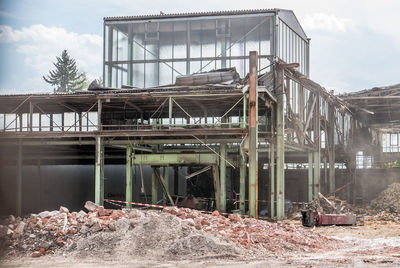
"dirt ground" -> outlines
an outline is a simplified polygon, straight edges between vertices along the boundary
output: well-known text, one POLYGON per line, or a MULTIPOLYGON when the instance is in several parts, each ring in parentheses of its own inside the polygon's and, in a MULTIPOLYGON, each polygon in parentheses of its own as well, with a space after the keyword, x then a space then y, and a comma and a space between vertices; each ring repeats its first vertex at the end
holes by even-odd
MULTIPOLYGON (((193 268, 204 267, 300 267, 400 267, 400 223, 386 222, 366 222, 364 226, 344 227, 340 226, 320 227, 312 229, 316 232, 344 241, 343 246, 335 250, 320 252, 291 253, 290 251, 284 253, 274 254, 273 253, 263 256, 247 256, 220 254, 212 257, 205 258, 201 256, 193 257, 187 260, 169 260, 154 258, 150 256, 143 257, 139 255, 127 259, 99 254, 99 256, 86 256, 85 258, 70 255, 60 256, 49 255, 38 258, 33 258, 28 256, 8 257, 0 261, 0 267, 108 267, 112 266, 123 267, 188 267, 189 265, 193 268)), ((299 226, 299 222, 290 222, 299 226)), ((307 230, 312 230, 307 228, 301 227, 307 230)))

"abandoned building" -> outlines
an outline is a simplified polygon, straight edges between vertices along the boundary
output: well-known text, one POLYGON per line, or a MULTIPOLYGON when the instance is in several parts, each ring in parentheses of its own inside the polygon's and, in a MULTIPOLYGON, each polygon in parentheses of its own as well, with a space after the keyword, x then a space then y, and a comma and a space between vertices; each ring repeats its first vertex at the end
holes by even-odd
POLYGON ((104 46, 103 85, 72 93, 0 95, 0 214, 22 214, 57 208, 63 204, 73 209, 80 208, 87 199, 103 205, 105 199, 157 204, 179 204, 185 196, 197 197, 202 209, 225 211, 239 211, 252 217, 266 214, 279 220, 285 217, 286 208, 293 203, 311 201, 319 192, 335 194, 353 203, 364 202, 392 182, 400 150, 398 101, 400 97, 400 86, 380 88, 337 96, 310 79, 310 41, 292 11, 278 9, 172 14, 150 16, 110 17, 104 19, 104 46))

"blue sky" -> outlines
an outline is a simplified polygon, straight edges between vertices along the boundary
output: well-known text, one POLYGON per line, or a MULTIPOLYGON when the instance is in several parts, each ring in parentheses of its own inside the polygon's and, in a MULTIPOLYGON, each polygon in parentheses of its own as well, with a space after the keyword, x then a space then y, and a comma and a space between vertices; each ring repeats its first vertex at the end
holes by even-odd
POLYGON ((52 88, 41 79, 51 68, 56 56, 64 49, 68 49, 72 57, 76 59, 79 68, 88 73, 89 78, 99 77, 102 73, 102 44, 103 17, 149 14, 189 12, 196 11, 273 8, 284 8, 293 10, 311 40, 311 78, 329 89, 333 89, 337 92, 346 92, 393 84, 400 83, 400 66, 397 61, 400 57, 400 27, 398 27, 398 14, 400 14, 400 0, 356 0, 352 1, 342 0, 331 1, 315 0, 246 1, 230 0, 217 1, 205 0, 201 1, 177 0, 163 1, 159 0, 147 1, 111 0, 84 1, 70 0, 20 0, 0 0, 0 94, 9 93, 48 92, 52 88))

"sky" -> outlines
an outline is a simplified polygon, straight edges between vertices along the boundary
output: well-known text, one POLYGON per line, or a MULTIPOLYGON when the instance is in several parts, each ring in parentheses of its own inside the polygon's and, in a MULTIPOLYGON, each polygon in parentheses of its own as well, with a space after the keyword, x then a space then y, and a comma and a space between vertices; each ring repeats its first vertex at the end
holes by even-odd
POLYGON ((103 18, 111 16, 124 16, 169 13, 273 8, 292 9, 311 40, 310 78, 336 93, 348 92, 400 83, 400 29, 399 25, 400 1, 394 0, 337 0, 333 1, 317 0, 265 0, 261 1, 251 0, 244 1, 234 0, 204 0, 200 1, 178 0, 54 0, 0 0, 0 94, 10 94, 52 92, 52 87, 43 80, 42 76, 47 74, 50 69, 54 69, 52 64, 63 49, 67 49, 81 71, 86 72, 89 80, 100 77, 102 73, 103 37, 103 18))

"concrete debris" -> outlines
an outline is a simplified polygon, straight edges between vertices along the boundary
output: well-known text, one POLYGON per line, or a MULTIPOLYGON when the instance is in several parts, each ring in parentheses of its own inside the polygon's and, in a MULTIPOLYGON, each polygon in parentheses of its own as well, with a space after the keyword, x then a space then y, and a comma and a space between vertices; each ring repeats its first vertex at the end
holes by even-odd
POLYGON ((4 249, 10 254, 27 254, 33 257, 38 257, 48 254, 73 254, 78 255, 115 254, 122 252, 143 256, 156 254, 159 258, 188 258, 192 256, 237 254, 244 255, 243 251, 259 252, 305 251, 331 249, 343 242, 341 242, 291 224, 275 223, 253 219, 243 219, 238 215, 231 215, 226 218, 215 211, 211 214, 204 214, 198 211, 187 208, 178 209, 174 207, 167 208, 162 211, 147 211, 136 209, 122 210, 106 209, 89 201, 85 205, 89 212, 71 212, 66 208, 62 207, 55 213, 47 211, 32 215, 24 219, 16 219, 14 224, 8 219, 4 225, 0 225, 0 252, 4 249))
POLYGON ((383 191, 382 191, 376 199, 372 200, 368 208, 369 209, 373 210, 378 213, 385 212, 393 214, 400 216, 400 183, 393 183, 387 187, 388 188, 383 191))

